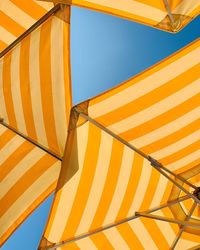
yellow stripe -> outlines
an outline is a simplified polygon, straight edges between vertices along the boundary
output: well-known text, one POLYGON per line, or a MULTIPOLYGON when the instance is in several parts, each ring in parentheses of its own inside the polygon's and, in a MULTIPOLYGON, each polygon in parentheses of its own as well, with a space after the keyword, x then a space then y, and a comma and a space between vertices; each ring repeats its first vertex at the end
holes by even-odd
POLYGON ((37 137, 34 124, 33 114, 32 110, 31 93, 30 85, 29 70, 29 53, 27 53, 30 49, 30 36, 29 36, 21 43, 20 58, 20 79, 21 97, 24 115, 25 122, 26 124, 26 128, 28 136, 37 141, 37 137))
POLYGON ((110 163, 107 175, 106 181, 104 185, 104 188, 102 192, 100 201, 95 215, 92 223, 90 227, 90 231, 96 228, 100 228, 103 223, 104 220, 107 212, 111 203, 112 199, 117 183, 121 166, 121 164, 123 153, 124 148, 123 144, 119 143, 118 141, 114 140, 111 153, 110 163))
MULTIPOLYGON (((142 3, 153 7, 164 11, 166 10, 165 7, 164 3, 165 2, 161 1, 148 0, 148 2, 145 0, 136 0, 134 1, 141 2, 142 3)), ((182 0, 178 0, 180 1, 182 0)))
POLYGON ((191 123, 190 123, 186 126, 171 134, 162 138, 161 139, 150 144, 140 149, 144 152, 148 152, 149 154, 157 151, 158 150, 168 146, 169 145, 174 143, 179 140, 180 140, 189 134, 194 132, 199 129, 200 125, 200 119, 198 119, 191 123))
POLYGON ((5 103, 7 113, 9 124, 13 127, 17 128, 16 118, 15 115, 13 103, 12 97, 11 86, 11 76, 10 72, 11 68, 11 55, 10 53, 4 58, 3 63, 3 91, 5 103))
POLYGON ((51 242, 55 242, 59 241, 65 227, 66 221, 64 221, 60 218, 65 218, 67 219, 71 211, 76 195, 81 176, 82 171, 84 164, 86 149, 87 149, 89 128, 89 121, 82 126, 78 128, 74 131, 70 131, 68 137, 66 148, 66 154, 63 161, 62 168, 58 184, 56 195, 52 209, 51 217, 50 217, 45 234, 45 237, 49 239, 51 242), (74 178, 70 178, 73 176, 74 174, 74 178), (66 199, 68 202, 66 203, 66 199))
POLYGON ((4 50, 8 45, 8 44, 3 41, 0 40, 0 52, 4 50))
POLYGON ((90 236, 90 238, 93 242, 97 248, 98 249, 114 250, 113 246, 111 244, 107 238, 104 233, 101 232, 95 235, 90 236))
POLYGON ((0 15, 1 25, 10 32, 14 35, 16 36, 20 36, 24 31, 25 33, 25 29, 17 23, 4 13, 2 12, 0 12, 0 15))
POLYGON ((140 219, 140 218, 133 220, 129 222, 129 224, 134 232, 137 236, 143 246, 143 247, 145 250, 148 249, 157 250, 158 248, 149 234, 149 233, 140 219))
POLYGON ((64 58, 63 53, 66 52, 62 49, 69 46, 64 46, 63 42, 65 42, 63 36, 63 29, 66 24, 58 18, 52 19, 51 40, 51 52, 52 50, 51 59, 51 67, 52 89, 52 93, 55 122, 56 133, 57 135, 60 153, 62 155, 63 155, 67 133, 69 110, 68 110, 71 106, 70 102, 66 98, 71 99, 68 92, 68 96, 65 95, 66 91, 69 92, 69 85, 70 85, 69 81, 65 82, 64 76, 65 78, 64 58), (68 106, 66 102, 69 102, 68 106))
POLYGON ((158 116, 151 120, 150 120, 145 123, 127 131, 119 135, 123 138, 128 141, 130 141, 134 139, 152 131, 159 127, 163 126, 168 123, 174 120, 190 111, 195 108, 199 106, 199 102, 200 94, 196 94, 196 95, 166 112, 158 116))
POLYGON ((148 108, 166 98, 179 91, 191 83, 199 78, 199 74, 198 70, 200 65, 196 65, 191 68, 167 82, 157 88, 156 88, 144 95, 132 101, 127 104, 116 109, 111 112, 109 112, 104 115, 97 118, 96 119, 97 121, 102 122, 105 126, 109 126, 112 124, 124 119, 141 111, 148 108))
POLYGON ((57 153, 59 153, 59 148, 56 136, 56 132, 54 115, 53 106, 52 92, 51 79, 51 52, 52 54, 50 40, 50 34, 52 19, 49 20, 49 21, 44 24, 46 25, 41 26, 40 37, 40 84, 42 101, 44 121, 48 144, 50 149, 57 153))
POLYGON ((125 223, 121 224, 121 225, 117 227, 117 229, 130 248, 131 249, 143 250, 144 249, 136 234, 134 232, 128 223, 125 223))
POLYGON ((10 234, 29 216, 32 211, 37 208, 37 206, 41 204, 48 195, 55 189, 57 177, 58 177, 59 165, 54 164, 51 168, 41 175, 41 177, 34 182, 13 205, 13 206, 8 209, 5 214, 0 220, 1 221, 0 226, 5 229, 8 228, 8 232, 7 230, 2 236, 0 240, 4 242, 7 239, 4 237, 9 237, 10 234), (48 185, 46 182, 47 178, 48 180, 48 185))
POLYGON ((130 209, 134 196, 136 192, 139 181, 141 174, 144 159, 138 154, 135 153, 134 156, 134 162, 133 160, 132 170, 129 179, 125 195, 123 201, 122 201, 120 209, 116 218, 116 221, 122 220, 122 219, 127 217, 129 209, 130 209))
POLYGON ((37 20, 41 18, 42 16, 46 14, 46 10, 44 9, 36 3, 33 1, 14 0, 11 0, 15 5, 26 13, 33 18, 37 20))
MULTIPOLYGON (((163 235, 162 231, 161 231, 155 221, 156 220, 151 219, 141 218, 141 220, 145 227, 152 239, 155 243, 159 249, 169 249, 170 247, 166 239, 167 236, 165 235, 163 235)), ((164 221, 163 223, 165 223, 164 221)))
POLYGON ((82 215, 79 226, 76 233, 77 234, 79 235, 88 230, 95 215, 100 201, 102 196, 109 172, 108 173, 109 169, 111 157, 111 153, 113 145, 113 138, 103 131, 101 135, 101 140, 96 168, 95 173, 90 191, 86 206, 82 215))
POLYGON ((33 24, 37 21, 31 17, 26 13, 16 6, 11 0, 6 0, 8 1, 1 1, 1 11, 2 11, 16 22, 18 23, 26 29, 27 29, 33 24))
POLYGON ((1 168, 0 181, 2 181, 11 171, 26 155, 30 153, 31 149, 32 151, 34 147, 32 144, 28 143, 25 141, 8 157, 6 161, 1 164, 1 168))
POLYGON ((155 25, 165 17, 165 12, 151 7, 150 6, 141 4, 135 1, 128 1, 124 2, 120 1, 117 5, 114 1, 104 2, 103 5, 100 1, 96 0, 85 1, 81 0, 73 0, 71 4, 83 7, 85 7, 98 11, 103 11, 101 12, 112 14, 121 17, 136 21, 137 21, 151 25, 155 25))
POLYGON ((67 218, 67 222, 65 226, 65 230, 63 234, 62 238, 66 239, 74 237, 85 207, 89 194, 92 183, 94 176, 97 162, 100 143, 101 138, 101 134, 100 130, 95 127, 96 126, 90 124, 89 127, 89 135, 87 149, 85 154, 85 158, 82 172, 81 177, 76 195, 69 217, 67 218))
MULTIPOLYGON (((56 187, 57 181, 56 181, 50 185, 39 195, 38 195, 37 199, 34 200, 29 206, 13 223, 5 232, 0 238, 0 246, 4 244, 4 243, 18 227, 24 222, 27 218, 50 194, 54 191, 56 187)), ((24 208, 24 203, 22 207, 24 208)))
POLYGON ((1 149, 15 136, 14 133, 10 132, 12 131, 7 130, 2 134, 0 136, 0 149, 1 149))
MULTIPOLYGON (((153 171, 152 171, 148 186, 146 190, 145 192, 144 190, 145 193, 142 204, 141 205, 139 210, 142 211, 144 211, 148 209, 149 208, 157 188, 158 183, 160 178, 160 174, 157 170, 153 169, 153 171)), ((152 167, 150 164, 149 167, 152 167)))
POLYGON ((188 155, 199 149, 200 145, 200 141, 196 141, 198 142, 195 142, 188 146, 182 149, 177 152, 175 152, 172 154, 164 158, 158 160, 160 160, 160 162, 161 162, 165 165, 167 165, 179 160, 180 159, 187 155, 188 155))
POLYGON ((45 171, 52 165, 56 162, 56 159, 53 158, 46 154, 33 166, 22 176, 19 180, 7 193, 0 201, 1 203, 0 216, 4 216, 3 215, 8 209, 25 191, 30 185, 30 181, 32 183, 39 178, 44 171, 45 171), (38 169, 39 167, 40 171, 38 173, 38 169))
MULTIPOLYGON (((98 103, 102 105, 103 101, 127 89, 138 82, 141 81, 159 71, 171 65, 169 64, 176 65, 180 60, 180 64, 183 64, 183 59, 187 60, 187 58, 190 58, 190 54, 194 55, 193 51, 194 51, 199 48, 200 44, 200 39, 196 40, 180 50, 166 58, 142 72, 135 76, 120 84, 119 86, 115 87, 111 90, 105 92, 105 93, 98 95, 100 96, 95 97, 90 100, 90 107, 94 106, 95 110, 96 110, 98 106, 94 104, 98 104, 98 103)), ((170 71, 173 70, 174 67, 170 67, 170 71)), ((104 110, 105 114, 108 110, 104 110)), ((155 82, 153 86, 155 86, 155 82)), ((121 101, 119 104, 121 105, 121 101)), ((158 80, 160 80, 159 77, 158 80)), ((196 52, 195 55, 196 57, 196 52)))
POLYGON ((80 250, 80 249, 77 245, 76 243, 71 243, 68 245, 66 245, 60 248, 57 248, 57 250, 80 250))
MULTIPOLYGON (((68 24, 64 24, 63 27, 63 44, 68 46, 63 46, 63 56, 64 80, 65 95, 66 107, 69 107, 68 109, 66 108, 66 122, 67 122, 66 126, 68 126, 69 122, 70 114, 70 109, 72 106, 72 98, 71 79, 71 69, 70 50, 70 25, 68 24)), ((70 15, 71 8, 70 10, 70 8, 66 11, 70 12, 68 14, 70 15)))

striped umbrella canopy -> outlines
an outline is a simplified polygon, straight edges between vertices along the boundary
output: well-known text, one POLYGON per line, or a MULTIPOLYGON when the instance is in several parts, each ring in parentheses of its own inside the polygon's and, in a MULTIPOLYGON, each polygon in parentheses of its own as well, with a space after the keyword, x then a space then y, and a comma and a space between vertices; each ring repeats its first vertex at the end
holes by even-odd
POLYGON ((51 16, 32 32, 26 35, 26 37, 0 59, 0 157, 0 187, 1 193, 0 204, 0 246, 31 212, 55 190, 56 185, 59 174, 66 141, 71 104, 70 70, 69 55, 69 23, 62 21, 60 17, 61 11, 58 10, 55 14, 51 16))
POLYGON ((0 31, 0 52, 4 49, 21 35, 35 23, 50 10, 53 6, 53 3, 41 2, 34 0, 25 0, 27 1, 19 0, 4 0, 0 2, 0 18, 1 22, 0 31))
POLYGON ((183 248, 196 246, 199 242, 199 201, 198 176, 200 163, 198 158, 199 136, 199 85, 199 40, 193 43, 183 50, 142 74, 126 82, 115 89, 72 108, 69 42, 70 28, 70 4, 99 10, 172 31, 179 30, 174 25, 182 14, 181 25, 185 24, 198 14, 199 1, 174 1, 172 5, 165 1, 164 9, 149 2, 148 6, 142 1, 128 1, 124 11, 121 4, 109 6, 87 1, 64 1, 53 8, 53 4, 36 1, 6 0, 0 3, 2 25, 0 29, 1 38, 0 45, 0 89, 0 196, 0 247, 37 206, 56 189, 56 193, 50 217, 40 247, 42 249, 115 249, 149 249, 167 249, 172 245, 182 244, 183 248), (157 10, 161 11, 160 21, 143 16, 157 10), (164 26, 157 25, 165 19, 164 26), (175 12, 176 8, 182 11, 175 12))
POLYGON ((62 3, 91 9, 118 16, 158 28, 172 32, 176 32, 182 28, 200 13, 200 5, 199 0, 156 0, 158 1, 150 0, 122 0, 118 1, 112 0, 60 0, 45 0, 41 1, 33 0, 3 0, 0 4, 0 17, 1 21, 0 34, 0 51, 4 49, 17 38, 21 35, 43 16, 53 7, 53 4, 62 3))
POLYGON ((72 109, 69 127, 69 133, 64 160, 51 212, 43 238, 39 249, 56 249, 60 250, 73 249, 164 249, 188 249, 192 247, 199 250, 200 238, 200 221, 199 217, 200 199, 200 160, 199 155, 200 149, 200 66, 199 62, 200 54, 200 40, 197 40, 185 48, 150 69, 107 92, 78 105, 72 109))
POLYGON ((87 8, 122 17, 131 20, 153 26, 154 27, 172 32, 177 32, 193 19, 193 18, 199 14, 200 10, 200 5, 199 0, 142 0, 102 0, 44 0, 44 1, 56 3, 65 3, 73 5, 87 8))

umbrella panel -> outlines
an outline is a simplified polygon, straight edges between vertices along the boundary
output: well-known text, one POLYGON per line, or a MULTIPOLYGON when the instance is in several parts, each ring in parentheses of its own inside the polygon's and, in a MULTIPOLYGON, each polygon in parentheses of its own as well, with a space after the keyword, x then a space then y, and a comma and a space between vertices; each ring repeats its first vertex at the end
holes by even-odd
POLYGON ((31 212, 35 210, 40 203, 41 203, 52 193, 56 186, 61 166, 61 162, 36 146, 2 125, 0 125, 0 164, 1 168, 0 175, 0 204, 1 202, 0 211, 0 244, 1 246, 26 218, 31 212))

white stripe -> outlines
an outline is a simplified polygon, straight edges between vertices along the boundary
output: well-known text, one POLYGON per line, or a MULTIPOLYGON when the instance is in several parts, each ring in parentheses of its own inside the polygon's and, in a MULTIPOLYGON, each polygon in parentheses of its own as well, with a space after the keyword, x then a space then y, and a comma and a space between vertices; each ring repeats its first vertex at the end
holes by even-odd
POLYGON ((8 45, 12 43, 17 37, 15 36, 7 30, 1 26, 0 27, 0 39, 5 43, 8 45))
MULTIPOLYGON (((131 102, 140 97, 159 87, 183 73, 198 63, 199 63, 200 52, 200 48, 196 48, 191 52, 173 62, 142 80, 123 90, 113 96, 109 97, 102 101, 89 107, 89 115, 93 118, 95 118, 108 113, 131 102)), ((130 83, 133 80, 129 80, 130 83)))
POLYGON ((3 162, 7 160, 14 151, 22 144, 25 140, 19 136, 15 136, 1 149, 0 158, 0 165, 4 163, 3 162))
POLYGON ((173 14, 181 14, 188 15, 194 10, 198 8, 198 11, 200 7, 200 3, 199 0, 182 0, 178 6, 173 10, 173 14))
POLYGON ((200 108, 200 107, 198 107, 196 108, 173 121, 145 135, 135 139, 129 142, 133 145, 135 145, 139 148, 146 146, 163 138, 169 135, 178 131, 182 128, 193 122, 198 118, 199 118, 200 108))
POLYGON ((11 60, 11 87, 12 97, 15 114, 17 125, 18 130, 24 134, 27 134, 25 121, 24 118, 23 108, 22 103, 20 85, 20 44, 13 50, 11 60))
POLYGON ((51 38, 51 70, 52 86, 53 104, 55 120, 56 133, 61 154, 63 154, 67 135, 67 128, 66 111, 65 92, 64 71, 63 50, 64 46, 68 46, 63 44, 63 25, 65 25, 60 19, 56 17, 52 19, 51 38))
POLYGON ((52 8, 53 8, 54 4, 53 6, 53 3, 49 2, 44 2, 36 0, 33 0, 35 3, 43 8, 48 11, 52 8))
POLYGON ((3 87, 5 83, 3 83, 3 60, 0 60, 0 118, 4 118, 7 122, 8 121, 8 117, 7 115, 5 101, 3 91, 3 87))
MULTIPOLYGON (((171 247, 172 243, 174 240, 176 236, 176 235, 173 230, 169 223, 163 221, 163 222, 158 220, 154 220, 157 225, 162 233, 165 237, 166 240, 171 247)), ((160 210, 156 212, 156 216, 157 215, 161 216, 166 217, 161 210, 160 210)))
MULTIPOLYGON (((125 146, 124 151, 121 166, 117 184, 112 200, 103 224, 106 225, 114 221, 115 221, 125 195, 127 188, 133 165, 134 158, 134 154, 132 150, 125 146)), ((136 166, 139 167, 141 166, 136 166)))
POLYGON ((140 207, 144 199, 145 194, 147 190, 151 175, 152 171, 153 168, 152 168, 147 160, 144 160, 143 166, 137 166, 143 169, 142 170, 140 178, 134 198, 132 202, 131 208, 129 210, 128 217, 133 216, 135 213, 135 211, 139 210, 140 207))
POLYGON ((0 126, 0 135, 1 135, 7 130, 8 130, 5 126, 1 125, 0 126))
POLYGON ((200 249, 199 248, 199 242, 196 242, 184 239, 180 239, 178 242, 178 244, 176 246, 176 250, 188 250, 188 249, 196 246, 197 247, 196 250, 200 249))
POLYGON ((115 250, 130 250, 129 246, 127 244, 124 239, 123 239, 121 235, 115 227, 109 230, 106 230, 104 233, 105 235, 108 239, 115 250))
POLYGON ((166 15, 166 12, 148 5, 149 4, 144 4, 137 1, 131 0, 107 0, 100 1, 98 0, 88 0, 85 2, 88 2, 104 6, 108 8, 111 8, 126 12, 132 14, 147 18, 151 19, 157 22, 161 21, 166 15))
POLYGON ((3 215, 0 219, 0 226, 1 230, 0 235, 1 237, 13 224, 29 207, 30 209, 30 205, 33 205, 34 201, 45 191, 57 180, 59 174, 60 166, 60 162, 57 162, 54 164, 46 171, 33 183, 29 182, 30 186, 26 190, 9 208, 3 215))
MULTIPOLYGON (((68 218, 71 211, 76 194, 80 179, 81 178, 82 168, 84 164, 85 152, 87 147, 88 133, 88 123, 85 123, 85 124, 78 128, 77 129, 77 149, 76 146, 76 142, 75 145, 71 145, 72 147, 75 146, 74 150, 78 150, 78 166, 77 165, 73 166, 76 168, 79 167, 78 172, 67 182, 65 184, 60 191, 61 193, 59 202, 56 211, 55 217, 48 236, 49 241, 53 242, 57 242, 61 240, 60 239, 65 229, 65 224, 68 218)), ((77 164, 74 160, 75 159, 69 159, 67 160, 71 163, 69 167, 72 168, 71 164, 77 164)))
POLYGON ((108 126, 108 130, 109 129, 118 133, 122 133, 126 131, 142 124, 149 121, 162 114, 172 109, 191 98, 195 95, 199 93, 200 93, 200 78, 189 85, 179 91, 155 104, 127 118, 108 126))
POLYGON ((3 12, 13 20, 20 25, 26 29, 28 29, 31 25, 37 21, 38 20, 34 19, 26 13, 19 8, 13 3, 9 0, 5 0, 7 1, 1 1, 1 11, 3 12))
POLYGON ((143 245, 144 249, 154 250, 158 250, 158 249, 148 232, 144 225, 139 218, 138 219, 132 220, 129 224, 139 240, 142 245, 143 245))
POLYGON ((190 153, 192 154, 189 154, 177 161, 170 164, 166 165, 167 168, 174 171, 179 169, 194 161, 199 159, 200 151, 200 150, 195 150, 197 151, 190 153))
POLYGON ((98 155, 98 159, 96 167, 96 169, 91 188, 87 203, 80 222, 79 226, 77 230, 76 235, 80 235, 80 234, 85 232, 88 231, 95 215, 101 198, 102 192, 103 192, 106 179, 109 168, 111 154, 112 152, 113 138, 104 132, 102 132, 101 141, 98 155))
POLYGON ((168 182, 169 182, 167 178, 162 175, 160 175, 158 184, 157 185, 156 190, 153 196, 152 202, 151 203, 150 208, 153 208, 159 206, 161 204, 164 194, 165 194, 168 182))
MULTIPOLYGON (((81 240, 76 241, 76 243, 81 250, 98 250, 94 243, 92 241, 88 236, 87 238, 85 238, 81 240)), ((70 245, 69 246, 70 248, 70 245)))
POLYGON ((21 160, 9 173, 1 182, 0 185, 0 191, 1 189, 0 195, 0 199, 4 198, 3 197, 17 182, 25 173, 45 155, 45 152, 36 147, 22 159, 21 160))
POLYGON ((183 149, 188 146, 200 140, 200 130, 198 130, 191 134, 190 134, 187 136, 166 147, 155 152, 151 154, 151 156, 157 159, 160 159, 168 156, 179 151, 179 150, 183 149))
POLYGON ((40 70, 39 66, 40 58, 39 52, 40 54, 40 29, 39 29, 35 31, 30 35, 30 51, 29 64, 30 82, 32 109, 33 113, 34 123, 36 130, 38 141, 43 145, 47 147, 49 147, 48 146, 44 124, 42 105, 41 91, 40 86, 40 70))

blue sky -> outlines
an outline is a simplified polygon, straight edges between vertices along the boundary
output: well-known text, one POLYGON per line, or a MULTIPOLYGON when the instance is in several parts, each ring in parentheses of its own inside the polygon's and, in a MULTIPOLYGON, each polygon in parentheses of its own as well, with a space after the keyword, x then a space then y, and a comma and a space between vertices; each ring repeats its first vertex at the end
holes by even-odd
MULTIPOLYGON (((183 47, 200 36, 200 17, 193 20, 190 24, 177 34, 172 34, 112 16, 75 7, 72 9, 71 28, 71 52, 72 74, 73 103, 77 104, 110 88, 135 75, 183 47)), ((36 250, 45 225, 53 197, 51 195, 16 231, 0 250, 36 250)))

